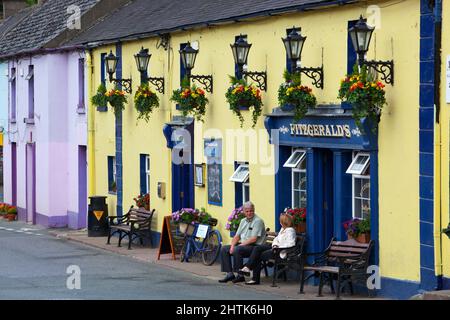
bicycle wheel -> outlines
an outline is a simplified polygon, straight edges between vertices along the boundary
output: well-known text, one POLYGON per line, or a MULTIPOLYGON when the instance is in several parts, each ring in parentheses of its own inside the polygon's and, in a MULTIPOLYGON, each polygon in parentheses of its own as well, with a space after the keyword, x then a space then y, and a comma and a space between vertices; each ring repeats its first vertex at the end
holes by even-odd
POLYGON ((187 238, 185 238, 183 245, 181 249, 180 256, 180 261, 183 262, 185 261, 188 262, 187 260, 188 256, 187 250, 188 242, 187 238))
POLYGON ((217 259, 220 252, 221 246, 220 236, 217 230, 212 232, 210 232, 204 242, 203 241, 202 256, 203 264, 209 266, 213 264, 216 260, 217 259))

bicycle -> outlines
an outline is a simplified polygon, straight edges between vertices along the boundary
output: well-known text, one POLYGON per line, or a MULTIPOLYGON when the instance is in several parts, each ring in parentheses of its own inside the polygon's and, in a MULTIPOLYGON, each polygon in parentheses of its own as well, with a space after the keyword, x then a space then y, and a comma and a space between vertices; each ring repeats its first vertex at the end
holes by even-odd
POLYGON ((194 224, 194 230, 185 234, 184 243, 181 250, 180 259, 181 262, 188 262, 191 257, 201 254, 202 258, 203 264, 209 266, 213 264, 217 259, 219 255, 222 243, 222 238, 219 231, 212 228, 212 227, 217 225, 217 219, 210 218, 207 224, 194 224), (203 238, 199 236, 204 236, 203 238))

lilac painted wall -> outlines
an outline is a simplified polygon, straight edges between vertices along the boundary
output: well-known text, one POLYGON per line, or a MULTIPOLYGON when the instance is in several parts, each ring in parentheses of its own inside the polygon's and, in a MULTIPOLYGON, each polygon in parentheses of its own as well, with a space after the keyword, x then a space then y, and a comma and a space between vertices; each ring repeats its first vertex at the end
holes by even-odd
MULTIPOLYGON (((72 52, 35 56, 17 61, 10 61, 10 67, 17 67, 17 122, 8 124, 10 133, 5 140, 5 145, 9 146, 12 141, 17 142, 17 206, 26 210, 26 143, 35 143, 36 161, 36 207, 37 223, 45 226, 54 227, 68 226, 75 228, 84 228, 86 225, 83 216, 87 213, 79 213, 79 200, 78 173, 79 169, 78 156, 79 145, 86 146, 87 138, 87 123, 86 114, 78 112, 78 104, 79 100, 78 87, 79 59, 85 55, 80 52, 72 52), (27 124, 23 121, 28 117, 28 82, 25 78, 30 64, 34 65, 34 124, 27 124), (75 215, 75 220, 68 217, 75 215)), ((10 161, 10 148, 5 148, 5 161, 10 161)), ((5 165, 5 177, 10 176, 11 167, 5 165)), ((11 202, 11 194, 7 192, 4 197, 6 202, 11 202)), ((5 180, 5 185, 10 185, 11 181, 5 180)))

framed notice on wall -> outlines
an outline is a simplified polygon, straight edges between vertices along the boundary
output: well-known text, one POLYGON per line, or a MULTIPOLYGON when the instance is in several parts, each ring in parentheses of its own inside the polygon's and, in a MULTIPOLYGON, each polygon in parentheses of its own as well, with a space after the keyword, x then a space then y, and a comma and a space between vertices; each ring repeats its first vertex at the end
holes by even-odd
POLYGON ((222 139, 209 138, 204 140, 204 153, 207 160, 207 166, 206 170, 207 176, 207 181, 208 203, 213 205, 222 206, 223 201, 222 196, 222 162, 221 153, 222 139))
POLYGON ((204 187, 204 164, 195 164, 195 180, 194 182, 195 186, 204 187))

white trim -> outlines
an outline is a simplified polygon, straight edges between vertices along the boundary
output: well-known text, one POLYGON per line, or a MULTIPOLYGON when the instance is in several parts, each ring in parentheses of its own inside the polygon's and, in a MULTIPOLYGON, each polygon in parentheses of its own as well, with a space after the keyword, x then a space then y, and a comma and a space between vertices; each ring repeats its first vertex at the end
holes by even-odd
POLYGON ((25 80, 29 80, 34 77, 34 65, 33 68, 29 68, 29 70, 28 74, 25 79, 25 80))
MULTIPOLYGON (((242 184, 242 202, 244 203, 250 200, 250 186, 249 182, 245 182, 245 183, 242 184), (248 194, 246 198, 245 194, 246 196, 245 188, 248 187, 248 194)), ((246 180, 248 181, 248 179, 246 180)))
POLYGON ((370 154, 361 152, 358 152, 354 157, 346 172, 347 174, 358 175, 362 175, 367 168, 370 162, 370 154), (367 157, 367 158, 363 164, 358 164, 359 168, 353 168, 356 164, 359 158, 363 158, 361 157, 367 157))
POLYGON ((249 177, 249 166, 245 164, 240 164, 233 174, 230 178, 229 180, 234 182, 243 183, 247 182, 249 177), (240 175, 242 171, 246 171, 245 175, 241 177, 238 175, 240 175))
POLYGON ((293 156, 294 154, 298 152, 302 152, 304 153, 300 158, 295 167, 290 167, 292 168, 291 173, 291 205, 293 208, 298 206, 294 203, 295 199, 295 193, 297 192, 299 195, 299 202, 301 202, 301 193, 304 192, 307 194, 307 189, 295 188, 294 185, 294 177, 297 172, 300 176, 303 172, 304 173, 306 178, 307 171, 306 165, 305 167, 306 169, 300 169, 300 164, 301 166, 302 162, 306 160, 306 151, 301 149, 294 149, 293 147, 292 154, 290 157, 286 162, 284 166, 286 167, 286 165, 293 156))
POLYGON ((149 193, 150 191, 150 157, 151 156, 147 155, 145 157, 145 166, 146 184, 146 192, 149 193))
POLYGON ((305 159, 306 155, 306 151, 302 150, 294 150, 291 155, 285 163, 284 163, 283 167, 291 168, 295 168, 298 167, 301 162, 305 159), (301 153, 301 155, 295 162, 291 162, 297 157, 295 156, 299 153, 301 153))

